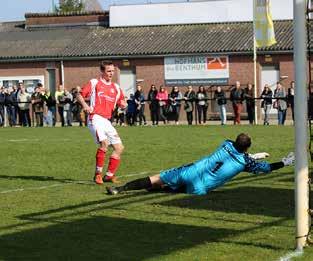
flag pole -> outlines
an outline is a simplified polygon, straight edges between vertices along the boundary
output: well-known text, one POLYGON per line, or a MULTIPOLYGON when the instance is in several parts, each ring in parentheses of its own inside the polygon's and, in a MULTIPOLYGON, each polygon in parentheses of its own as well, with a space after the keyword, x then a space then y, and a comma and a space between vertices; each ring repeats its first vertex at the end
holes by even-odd
MULTIPOLYGON (((255 4, 255 0, 253 0, 253 54, 254 72, 254 97, 257 97, 257 56, 256 45, 255 28, 255 18, 254 20, 255 14, 255 9, 256 5, 255 4)), ((255 102, 254 109, 254 114, 255 124, 258 124, 258 119, 257 106, 257 102, 255 102)))
POLYGON ((306 244, 309 231, 309 192, 308 159, 308 154, 307 150, 308 146, 307 137, 308 137, 307 118, 307 93, 306 89, 307 85, 307 59, 306 55, 307 49, 306 19, 305 20, 306 8, 306 0, 294 0, 294 23, 293 28, 294 50, 295 85, 295 154, 296 158, 295 169, 295 208, 296 230, 296 244, 297 250, 301 251, 306 244))

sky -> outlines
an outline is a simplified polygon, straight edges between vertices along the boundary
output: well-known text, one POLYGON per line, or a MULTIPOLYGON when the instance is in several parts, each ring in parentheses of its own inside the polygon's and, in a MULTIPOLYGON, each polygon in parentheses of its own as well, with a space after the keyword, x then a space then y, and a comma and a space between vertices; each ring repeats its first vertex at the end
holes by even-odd
MULTIPOLYGON (((0 22, 11 21, 18 21, 25 20, 24 15, 26 13, 46 13, 52 11, 52 6, 53 0, 0 0, 0 22)), ((119 4, 132 4, 149 3, 172 2, 185 2, 182 0, 97 0, 102 6, 104 10, 108 10, 110 5, 119 4)), ((59 0, 54 0, 55 4, 59 0)))

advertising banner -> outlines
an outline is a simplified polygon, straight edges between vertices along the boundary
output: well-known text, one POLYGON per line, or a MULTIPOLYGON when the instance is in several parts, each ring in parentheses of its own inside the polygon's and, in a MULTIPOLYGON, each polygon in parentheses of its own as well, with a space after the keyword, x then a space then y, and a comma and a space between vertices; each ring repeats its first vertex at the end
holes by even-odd
POLYGON ((228 56, 183 56, 181 57, 168 57, 164 58, 165 81, 166 85, 196 85, 223 84, 227 84, 229 77, 229 67, 228 56))

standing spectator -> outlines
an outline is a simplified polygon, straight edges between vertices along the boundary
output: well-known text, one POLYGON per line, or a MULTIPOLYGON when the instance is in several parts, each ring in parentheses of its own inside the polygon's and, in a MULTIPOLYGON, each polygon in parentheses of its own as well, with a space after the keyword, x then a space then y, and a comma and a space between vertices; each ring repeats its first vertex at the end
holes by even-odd
POLYGON ((17 102, 15 104, 15 113, 16 123, 17 121, 19 125, 22 126, 22 117, 20 109, 18 103, 18 97, 22 84, 23 86, 23 81, 19 81, 18 84, 18 86, 14 85, 13 86, 13 90, 15 97, 15 98, 17 102))
POLYGON ((145 97, 143 92, 142 89, 141 85, 137 85, 137 89, 134 96, 135 98, 136 106, 137 104, 136 118, 137 120, 137 115, 139 120, 139 125, 142 125, 142 121, 143 122, 145 126, 147 124, 145 114, 144 116, 145 104, 145 97))
POLYGON ((264 112, 264 125, 269 125, 269 113, 271 109, 272 105, 272 91, 269 87, 268 84, 265 84, 264 88, 261 94, 261 98, 263 98, 262 102, 261 103, 261 107, 263 108, 264 112))
POLYGON ((73 97, 72 107, 72 111, 74 119, 75 119, 79 122, 79 126, 82 127, 83 125, 82 112, 82 108, 80 104, 77 99, 78 92, 79 94, 81 90, 81 88, 80 86, 76 86, 76 88, 73 88, 71 91, 71 93, 73 97))
POLYGON ((137 106, 135 100, 135 98, 133 94, 130 94, 129 100, 128 98, 127 101, 127 109, 126 116, 127 124, 130 126, 132 126, 136 124, 136 114, 137 106))
MULTIPOLYGON (((117 110, 117 115, 116 124, 119 124, 121 126, 125 126, 125 112, 127 111, 127 107, 121 108, 122 107, 118 107, 117 110)), ((127 105, 127 99, 125 96, 125 102, 127 105)))
POLYGON ((10 126, 12 127, 16 126, 16 105, 17 103, 16 96, 12 87, 8 87, 7 92, 5 98, 5 106, 6 106, 9 123, 10 126))
POLYGON ((149 102, 150 113, 151 117, 152 125, 158 125, 159 118, 158 111, 159 110, 158 105, 157 94, 158 92, 155 86, 155 85, 152 84, 148 94, 148 99, 147 99, 149 102))
POLYGON ((56 101, 54 96, 52 95, 51 95, 50 91, 46 88, 44 93, 43 98, 47 107, 47 114, 45 118, 45 124, 46 122, 47 126, 53 127, 51 126, 55 126, 56 122, 55 115, 56 117, 56 101))
POLYGON ((64 87, 63 85, 59 85, 59 90, 55 92, 55 98, 58 112, 61 122, 62 128, 64 125, 63 108, 64 105, 61 102, 60 104, 60 99, 64 94, 64 87))
POLYGON ((232 102, 234 114, 234 124, 240 124, 240 120, 241 116, 242 106, 244 98, 244 90, 242 89, 239 81, 236 81, 235 86, 231 91, 230 95, 230 99, 232 102))
POLYGON ((159 114, 160 120, 162 120, 166 125, 167 120, 166 113, 168 98, 168 93, 164 86, 161 85, 158 93, 157 94, 156 99, 158 100, 159 106, 159 114))
POLYGON ((85 111, 89 113, 88 126, 96 142, 99 146, 96 153, 96 164, 94 180, 97 184, 103 184, 103 180, 107 182, 117 182, 115 174, 120 164, 122 154, 124 147, 120 138, 116 130, 112 125, 110 121, 113 112, 116 106, 125 107, 124 95, 119 85, 112 82, 115 68, 111 61, 102 61, 100 64, 100 68, 101 74, 100 79, 91 79, 88 84, 83 87, 77 98, 85 111), (105 177, 102 179, 102 172, 105 160, 105 156, 109 146, 113 146, 113 151, 110 157, 105 177), (84 101, 84 97, 90 97, 90 106, 84 101))
POLYGON ((205 125, 207 118, 208 100, 207 101, 208 97, 206 90, 203 88, 205 87, 201 85, 200 87, 199 85, 199 89, 197 93, 197 102, 198 120, 199 124, 202 124, 202 115, 203 117, 203 122, 205 125))
POLYGON ((19 108, 22 126, 27 127, 31 127, 30 111, 29 108, 30 108, 31 96, 29 93, 27 93, 23 84, 20 84, 20 89, 18 93, 17 99, 19 108))
POLYGON ((43 125, 43 120, 44 104, 43 89, 43 85, 40 83, 39 82, 35 88, 35 92, 34 92, 31 97, 31 101, 33 108, 33 112, 35 113, 36 127, 42 127, 43 125))
POLYGON ((5 123, 5 116, 4 118, 5 114, 4 112, 5 108, 5 89, 2 85, 0 88, 0 127, 3 127, 5 123))
POLYGON ((246 87, 244 95, 246 102, 246 109, 248 116, 249 123, 252 125, 254 122, 255 107, 255 103, 253 87, 251 83, 248 83, 247 87, 246 87))
POLYGON ((170 104, 172 112, 174 115, 175 124, 178 125, 179 123, 179 118, 181 106, 181 100, 183 99, 183 95, 182 94, 177 86, 174 86, 169 96, 170 104))
POLYGON ((294 123, 294 100, 295 88, 294 90, 295 83, 293 80, 290 84, 290 87, 288 89, 288 103, 291 109, 292 115, 292 119, 294 123))
POLYGON ((221 88, 222 87, 218 86, 217 89, 214 94, 214 99, 216 100, 219 107, 220 117, 221 121, 221 125, 225 125, 227 120, 226 111, 226 105, 227 101, 225 93, 221 88))
POLYGON ((65 89, 64 92, 64 94, 61 100, 63 104, 63 110, 64 126, 72 126, 72 110, 71 112, 72 106, 73 97, 72 95, 69 91, 65 89))
POLYGON ((284 125, 286 117, 287 105, 287 96, 286 92, 284 88, 279 81, 278 83, 277 81, 276 88, 276 89, 274 93, 274 97, 277 98, 278 98, 277 101, 278 119, 278 124, 280 125, 284 125))
POLYGON ((192 86, 188 86, 187 91, 184 95, 185 102, 184 109, 186 112, 187 117, 188 125, 192 125, 193 119, 193 115, 194 105, 193 103, 196 97, 196 95, 194 91, 193 90, 192 86))

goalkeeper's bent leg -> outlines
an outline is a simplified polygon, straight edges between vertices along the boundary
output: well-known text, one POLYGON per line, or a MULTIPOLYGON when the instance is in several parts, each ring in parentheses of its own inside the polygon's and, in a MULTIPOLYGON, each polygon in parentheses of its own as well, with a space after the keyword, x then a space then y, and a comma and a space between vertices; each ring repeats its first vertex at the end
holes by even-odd
POLYGON ((144 177, 146 178, 142 178, 131 181, 122 186, 116 187, 119 193, 124 191, 135 190, 148 189, 152 188, 152 185, 150 177, 144 177))

